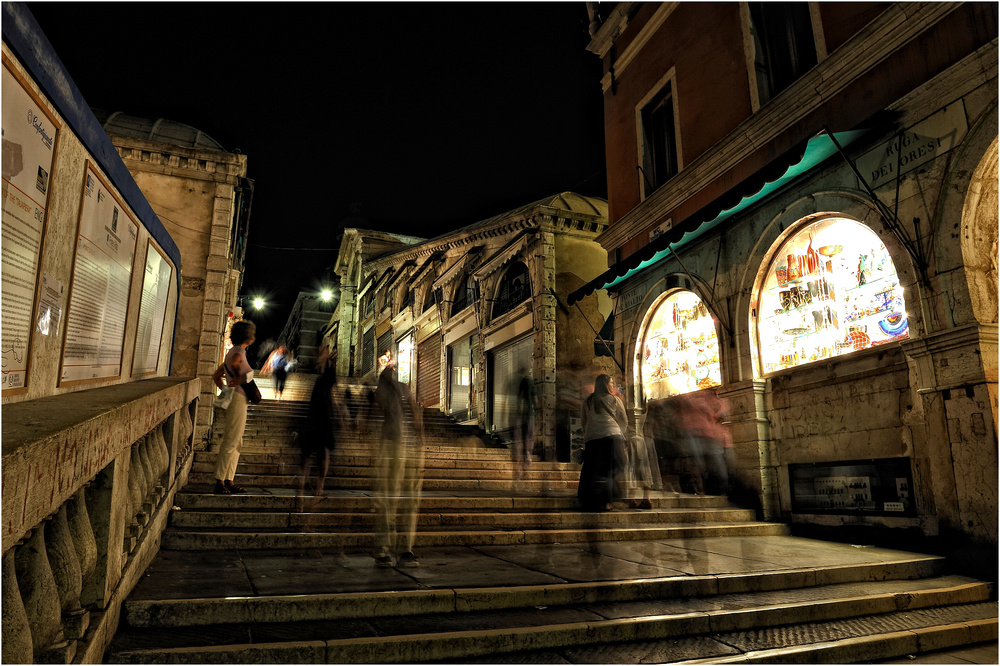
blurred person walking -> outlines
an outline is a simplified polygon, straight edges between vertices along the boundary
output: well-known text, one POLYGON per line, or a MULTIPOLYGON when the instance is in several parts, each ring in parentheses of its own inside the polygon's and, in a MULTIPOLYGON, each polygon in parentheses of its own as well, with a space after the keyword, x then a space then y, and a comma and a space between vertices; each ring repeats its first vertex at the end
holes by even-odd
POLYGON ((728 429, 720 422, 729 410, 728 404, 719 398, 713 389, 703 389, 678 397, 681 398, 680 421, 686 444, 687 463, 694 487, 693 492, 698 494, 727 495, 729 483, 726 459, 732 447, 732 441, 728 429))
POLYGON ((325 482, 328 471, 331 451, 335 450, 338 434, 347 420, 346 410, 336 392, 337 377, 335 367, 329 361, 329 349, 324 347, 320 352, 316 366, 321 372, 313 387, 310 399, 305 427, 298 437, 298 442, 301 450, 300 463, 299 495, 300 500, 304 495, 311 460, 315 460, 318 474, 314 495, 321 498, 324 494, 325 482))
POLYGON ((623 404, 617 395, 609 375, 603 374, 596 377, 594 392, 585 399, 581 413, 584 432, 584 456, 578 488, 578 496, 582 509, 589 511, 610 510, 612 501, 624 497, 624 476, 626 471, 627 459, 625 439, 629 431, 627 416, 623 404))
POLYGON ((423 471, 423 440, 422 415, 407 386, 397 381, 395 365, 389 357, 379 376, 377 388, 370 395, 371 404, 383 416, 377 455, 375 480, 378 511, 376 531, 376 566, 391 567, 396 562, 403 566, 414 567, 420 565, 412 550, 417 522, 423 471))
POLYGON ((513 462, 515 466, 515 478, 523 478, 530 467, 533 450, 535 434, 537 391, 536 384, 527 369, 522 369, 516 397, 514 420, 516 429, 515 438, 511 448, 513 462))
POLYGON ((288 348, 282 345, 277 348, 270 354, 261 370, 262 374, 269 374, 274 378, 275 399, 280 400, 284 389, 290 367, 289 351, 288 348))
POLYGON ((248 320, 242 320, 233 324, 230 331, 230 339, 233 346, 226 355, 223 362, 212 375, 212 380, 219 389, 228 387, 233 389, 232 399, 226 411, 224 434, 218 450, 215 467, 216 484, 213 493, 218 494, 245 493, 246 489, 233 483, 241 451, 243 434, 245 429, 247 414, 247 397, 242 385, 253 380, 253 371, 247 359, 246 349, 255 341, 255 324, 248 320), (222 382, 224 376, 226 384, 222 382))

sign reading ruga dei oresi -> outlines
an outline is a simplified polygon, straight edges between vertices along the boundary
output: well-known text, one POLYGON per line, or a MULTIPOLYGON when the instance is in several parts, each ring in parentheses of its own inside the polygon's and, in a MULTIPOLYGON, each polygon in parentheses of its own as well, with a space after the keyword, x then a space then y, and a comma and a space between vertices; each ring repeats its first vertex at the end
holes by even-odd
POLYGON ((0 246, 2 250, 0 283, 2 310, 2 391, 23 390, 27 387, 30 341, 47 207, 59 126, 53 115, 19 75, 15 74, 13 64, 4 56, 2 72, 2 219, 0 223, 0 246))
POLYGON ((894 181, 896 177, 909 172, 954 148, 962 140, 968 128, 963 101, 959 100, 909 128, 858 159, 856 167, 871 187, 875 188, 894 181))

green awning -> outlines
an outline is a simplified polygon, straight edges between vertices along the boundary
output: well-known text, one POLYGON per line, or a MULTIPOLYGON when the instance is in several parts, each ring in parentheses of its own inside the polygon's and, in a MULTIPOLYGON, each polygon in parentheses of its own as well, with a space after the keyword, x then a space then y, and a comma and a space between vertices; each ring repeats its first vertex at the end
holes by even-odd
MULTIPOLYGON (((600 289, 612 288, 663 260, 674 250, 711 231, 735 215, 764 199, 815 168, 839 151, 828 134, 824 133, 810 139, 789 152, 726 194, 652 241, 639 251, 614 265, 601 275, 569 295, 568 302, 572 304, 600 289)), ((842 148, 848 146, 869 130, 862 129, 833 134, 842 148)))

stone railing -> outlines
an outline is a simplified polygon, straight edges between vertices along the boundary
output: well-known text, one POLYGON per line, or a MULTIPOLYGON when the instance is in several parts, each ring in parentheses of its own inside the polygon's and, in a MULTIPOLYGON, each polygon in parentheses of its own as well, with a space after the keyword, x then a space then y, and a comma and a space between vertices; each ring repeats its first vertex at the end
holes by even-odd
POLYGON ((201 384, 196 379, 159 378, 58 395, 2 407, 2 663, 99 663, 117 627, 121 604, 137 583, 157 551, 176 490, 185 484, 193 456, 193 419, 201 384))

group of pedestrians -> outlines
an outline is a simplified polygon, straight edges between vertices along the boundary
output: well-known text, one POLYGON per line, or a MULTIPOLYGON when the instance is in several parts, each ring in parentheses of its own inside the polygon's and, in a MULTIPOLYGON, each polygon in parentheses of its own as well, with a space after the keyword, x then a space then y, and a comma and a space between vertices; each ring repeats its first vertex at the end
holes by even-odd
MULTIPOLYGON (((375 564, 380 567, 419 565, 413 549, 423 472, 423 439, 422 412, 406 385, 398 381, 392 354, 380 358, 381 370, 376 388, 368 393, 366 422, 382 422, 376 445, 373 483, 377 510, 375 564)), ((324 496, 331 455, 341 435, 353 421, 348 405, 338 396, 336 370, 327 349, 322 349, 317 362, 318 376, 312 390, 305 425, 295 437, 300 449, 298 484, 300 509, 304 509, 307 482, 313 477, 312 499, 324 496), (317 467, 315 477, 309 473, 312 463, 317 467)), ((247 418, 247 397, 242 387, 253 379, 253 370, 249 363, 246 350, 255 341, 255 325, 246 319, 232 325, 229 337, 233 345, 211 378, 219 389, 233 389, 232 399, 226 408, 224 433, 216 455, 214 494, 245 493, 246 489, 234 483, 247 418)), ((279 347, 270 355, 265 367, 276 379, 276 392, 279 397, 287 374, 289 354, 287 348, 279 347)), ((341 551, 337 558, 343 562, 346 558, 341 551)))
POLYGON ((721 421, 729 409, 711 388, 649 402, 642 432, 633 434, 619 391, 609 374, 596 377, 593 393, 584 400, 581 415, 584 434, 584 453, 577 493, 581 508, 586 511, 611 511, 615 502, 625 502, 638 509, 652 509, 650 493, 668 486, 671 490, 695 494, 725 495, 728 489, 727 452, 732 449, 731 437, 721 421), (632 495, 641 492, 641 499, 632 495))

